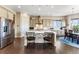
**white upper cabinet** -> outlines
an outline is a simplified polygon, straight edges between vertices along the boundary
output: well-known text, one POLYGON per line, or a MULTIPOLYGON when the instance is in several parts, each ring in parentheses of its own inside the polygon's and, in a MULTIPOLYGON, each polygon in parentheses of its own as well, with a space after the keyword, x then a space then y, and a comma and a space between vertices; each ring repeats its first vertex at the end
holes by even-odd
POLYGON ((14 14, 5 8, 1 7, 0 8, 0 17, 3 17, 8 19, 13 20, 13 16, 14 14))
POLYGON ((8 13, 8 19, 13 20, 13 13, 9 12, 8 13))
POLYGON ((0 17, 8 18, 7 17, 7 10, 4 8, 0 7, 0 17))

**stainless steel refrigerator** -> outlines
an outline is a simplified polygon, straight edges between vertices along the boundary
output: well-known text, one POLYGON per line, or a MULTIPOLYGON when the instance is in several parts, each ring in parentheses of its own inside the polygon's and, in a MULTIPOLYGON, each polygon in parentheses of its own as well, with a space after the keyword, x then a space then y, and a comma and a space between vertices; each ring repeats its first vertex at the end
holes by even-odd
POLYGON ((6 19, 2 17, 0 17, 0 48, 2 48, 13 42, 13 40, 14 38, 13 39, 14 34, 13 33, 12 22, 8 19, 6 19))

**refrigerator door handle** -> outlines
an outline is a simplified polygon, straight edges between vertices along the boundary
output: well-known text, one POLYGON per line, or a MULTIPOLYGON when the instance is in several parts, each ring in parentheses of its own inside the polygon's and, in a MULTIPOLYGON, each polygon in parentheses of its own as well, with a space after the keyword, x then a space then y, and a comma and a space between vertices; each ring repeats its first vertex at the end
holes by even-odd
POLYGON ((4 32, 7 32, 7 26, 4 26, 4 32))

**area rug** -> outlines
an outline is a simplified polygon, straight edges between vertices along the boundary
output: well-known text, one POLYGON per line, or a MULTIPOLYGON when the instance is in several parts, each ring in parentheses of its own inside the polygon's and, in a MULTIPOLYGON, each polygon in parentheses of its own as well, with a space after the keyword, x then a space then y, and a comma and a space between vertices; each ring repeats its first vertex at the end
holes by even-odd
POLYGON ((65 40, 64 37, 60 37, 59 40, 63 43, 74 47, 79 48, 79 44, 75 43, 76 42, 72 43, 72 42, 67 40, 67 37, 65 40))

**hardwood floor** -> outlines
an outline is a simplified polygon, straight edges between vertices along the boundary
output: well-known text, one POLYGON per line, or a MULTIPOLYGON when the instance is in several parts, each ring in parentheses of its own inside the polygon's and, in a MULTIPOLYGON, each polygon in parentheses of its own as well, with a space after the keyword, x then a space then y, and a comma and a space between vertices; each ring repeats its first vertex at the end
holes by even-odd
POLYGON ((24 52, 23 39, 17 38, 19 39, 15 39, 14 43, 11 44, 6 47, 5 47, 1 49, 0 48, 0 53, 3 54, 23 54, 24 52))
POLYGON ((62 43, 57 39, 56 46, 57 47, 54 47, 50 44, 28 44, 28 46, 26 47, 23 46, 24 42, 23 43, 23 39, 17 38, 19 39, 15 39, 14 43, 11 44, 6 47, 5 47, 2 49, 0 49, 0 54, 79 54, 79 48, 77 48, 70 46, 66 45, 62 43))
POLYGON ((41 43, 31 44, 29 43, 27 47, 25 49, 25 53, 26 53, 30 54, 28 53, 32 54, 34 53, 35 54, 52 54, 57 53, 55 51, 55 47, 51 46, 53 45, 49 43, 42 44, 44 43, 41 43))

